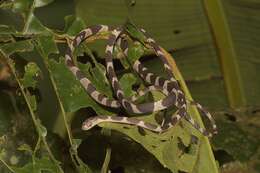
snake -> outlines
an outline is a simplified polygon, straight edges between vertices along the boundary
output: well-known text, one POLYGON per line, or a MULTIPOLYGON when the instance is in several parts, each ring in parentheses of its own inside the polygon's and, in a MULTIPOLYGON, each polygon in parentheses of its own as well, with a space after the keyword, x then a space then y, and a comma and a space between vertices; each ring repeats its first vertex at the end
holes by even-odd
MULTIPOLYGON (((139 104, 138 105, 132 102, 128 99, 124 97, 124 93, 121 88, 114 70, 113 62, 113 57, 112 55, 114 44, 109 44, 117 40, 109 39, 108 44, 106 48, 105 56, 107 69, 107 73, 112 85, 112 87, 116 94, 118 100, 109 98, 95 89, 95 87, 88 78, 85 77, 78 67, 74 64, 73 59, 73 52, 78 45, 86 39, 97 34, 104 32, 111 31, 112 29, 111 27, 104 25, 95 25, 88 28, 82 31, 74 38, 73 42, 69 46, 65 54, 65 63, 69 69, 75 76, 77 78, 88 93, 94 100, 102 105, 114 108, 124 107, 129 113, 140 114, 150 113, 166 109, 170 107, 176 103, 181 101, 176 101, 177 97, 176 97, 176 93, 171 93, 164 98, 158 101, 139 104)), ((116 35, 111 34, 112 38, 117 38, 116 35)), ((183 109, 179 111, 185 114, 185 111, 183 109)))
MULTIPOLYGON (((179 108, 178 112, 166 126, 162 127, 133 118, 123 117, 98 116, 87 119, 83 124, 83 129, 86 130, 95 125, 102 122, 106 121, 111 122, 131 124, 142 127, 149 130, 160 133, 167 130, 178 122, 180 118, 184 117, 197 129, 206 136, 211 136, 211 133, 207 133, 205 129, 200 128, 198 124, 194 122, 192 118, 186 115, 186 101, 183 93, 180 89, 177 82, 174 77, 171 77, 171 80, 164 80, 160 77, 156 77, 153 73, 147 73, 146 68, 141 66, 141 63, 137 60, 134 65, 134 68, 140 75, 146 81, 155 85, 149 88, 149 89, 153 88, 157 90, 163 90, 166 98, 159 101, 136 105, 133 102, 133 98, 132 100, 126 99, 115 74, 112 60, 113 58, 113 50, 118 37, 121 33, 123 29, 114 29, 111 35, 108 40, 108 43, 106 49, 105 56, 107 67, 108 76, 111 82, 113 90, 115 91, 118 100, 110 99, 101 93, 98 92, 90 81, 90 80, 85 77, 78 67, 75 66, 72 59, 72 54, 75 49, 81 42, 90 37, 99 33, 110 31, 114 28, 104 25, 97 25, 88 28, 80 32, 75 38, 67 51, 65 55, 65 63, 72 72, 80 82, 93 99, 99 103, 103 105, 115 108, 123 107, 127 110, 132 113, 144 113, 153 112, 165 109, 169 107, 173 104, 179 108)), ((169 65, 165 63, 166 61, 162 52, 159 46, 155 42, 152 38, 148 38, 147 41, 150 46, 154 49, 156 54, 162 57, 161 59, 163 60, 165 69, 168 70, 168 73, 171 73, 169 65)), ((202 108, 200 104, 196 104, 198 108, 202 108)), ((127 53, 126 48, 123 52, 127 53)), ((215 128, 215 123, 212 127, 215 128)), ((144 33, 146 31, 140 30, 144 33)))
MULTIPOLYGON (((174 88, 177 90, 179 89, 177 86, 177 82, 174 77, 173 79, 172 77, 170 81, 162 77, 158 76, 151 72, 145 67, 144 67, 140 61, 135 61, 133 65, 133 69, 147 82, 154 85, 149 87, 144 90, 139 91, 138 96, 138 97, 134 96, 132 98, 133 101, 137 99, 139 97, 149 92, 154 90, 158 90, 162 91, 165 95, 168 95, 170 91, 174 88), (165 84, 170 86, 166 87, 161 87, 165 85, 165 84), (168 84, 172 83, 172 85, 171 86, 168 84)), ((215 120, 213 118, 209 112, 198 103, 197 102, 186 99, 187 102, 191 105, 193 105, 197 107, 200 112, 210 121, 212 128, 212 132, 210 133, 204 128, 200 127, 200 125, 194 121, 192 117, 187 114, 185 114, 184 118, 196 129, 206 136, 213 136, 213 134, 217 134, 217 128, 215 120)), ((124 53, 125 56, 127 56, 128 50, 128 45, 127 41, 122 39, 121 41, 120 39, 120 47, 124 53)), ((142 32, 145 33, 146 31, 142 29, 142 32)), ((167 125, 171 127, 171 124, 167 125)))
MULTIPOLYGON (((178 114, 175 114, 172 118, 170 122, 163 127, 158 126, 138 120, 132 118, 124 117, 107 117, 107 116, 92 118, 88 120, 83 123, 83 129, 87 130, 90 126, 94 126, 99 123, 104 122, 110 122, 130 124, 134 124, 143 128, 148 129, 152 131, 161 133, 169 129, 175 125, 179 120, 180 118, 185 117, 185 119, 189 121, 196 129, 200 131, 203 135, 211 137, 212 133, 210 133, 206 130, 205 129, 200 127, 199 124, 194 121, 191 117, 186 114, 182 115, 183 116, 178 116, 178 114)), ((174 93, 178 96, 176 91, 178 91, 178 94, 183 94, 180 96, 184 95, 183 93, 178 86, 178 85, 177 81, 173 78, 171 78, 171 81, 165 80, 161 77, 156 76, 152 73, 148 73, 146 68, 141 66, 141 64, 138 60, 134 64, 134 69, 140 74, 142 78, 146 80, 147 82, 152 83, 156 86, 157 84, 157 90, 159 86, 164 86, 162 87, 161 87, 165 94, 166 95, 168 95, 171 91, 175 91, 174 93)), ((111 33, 115 36, 111 36, 108 42, 108 45, 106 49, 107 56, 110 56, 109 63, 112 61, 112 56, 113 52, 112 52, 116 39, 120 34, 121 30, 115 30, 111 33)), ((199 109, 203 111, 203 112, 209 120, 213 123, 213 134, 216 133, 216 125, 210 114, 203 109, 201 105, 194 102, 191 104, 195 104, 199 109)), ((175 101, 176 106, 180 108, 179 104, 180 102, 184 103, 182 108, 186 108, 185 102, 181 102, 185 100, 180 100, 176 102, 175 101)), ((161 50, 160 51, 158 45, 156 48, 158 52, 159 50, 160 52, 161 53, 157 53, 162 56, 161 50)), ((127 48, 123 51, 127 54, 127 48)), ((149 40, 155 44, 153 45, 156 45, 152 39, 149 40)), ((110 72, 112 77, 115 73, 110 72)), ((107 71, 112 70, 108 67, 107 71)), ((115 93, 119 91, 115 89, 115 93)), ((115 76, 111 78, 115 78, 115 76)))

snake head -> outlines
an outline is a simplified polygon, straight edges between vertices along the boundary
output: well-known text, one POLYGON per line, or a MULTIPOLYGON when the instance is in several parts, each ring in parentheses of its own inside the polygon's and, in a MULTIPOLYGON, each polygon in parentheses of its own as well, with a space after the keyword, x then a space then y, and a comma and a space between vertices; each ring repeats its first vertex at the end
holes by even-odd
POLYGON ((82 130, 88 130, 92 128, 99 123, 97 123, 97 118, 95 117, 91 117, 87 119, 83 122, 82 126, 82 130))

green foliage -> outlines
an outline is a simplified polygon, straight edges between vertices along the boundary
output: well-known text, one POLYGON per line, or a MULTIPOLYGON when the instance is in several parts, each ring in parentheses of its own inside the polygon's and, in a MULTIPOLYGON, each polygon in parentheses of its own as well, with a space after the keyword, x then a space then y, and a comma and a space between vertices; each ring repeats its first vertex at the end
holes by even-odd
MULTIPOLYGON (((106 108, 96 103, 86 92, 82 86, 64 64, 64 49, 74 36, 88 25, 97 24, 124 24, 127 10, 123 2, 115 1, 108 6, 108 2, 101 0, 95 2, 77 1, 76 6, 76 17, 70 13, 63 16, 63 20, 56 20, 56 14, 67 7, 74 7, 73 2, 59 2, 51 0, 21 0, 11 1, 7 0, 0 3, 0 21, 0 82, 4 84, 0 91, 0 164, 0 172, 15 172, 19 173, 32 172, 50 172, 59 173, 68 172, 89 173, 100 172, 104 173, 122 166, 125 172, 160 172, 164 173, 181 171, 195 173, 218 172, 209 141, 183 120, 175 127, 163 134, 156 134, 133 126, 109 123, 104 123, 99 125, 103 129, 95 128, 86 132, 81 131, 81 124, 85 118, 95 115, 113 115, 134 116, 117 110, 106 108), (50 27, 42 18, 46 18, 46 14, 50 14, 49 20, 60 25, 59 29, 50 27), (9 70, 6 78, 1 76, 5 67, 9 70), (104 8, 109 9, 111 13, 104 15, 104 8), (55 7, 54 13, 49 12, 55 7)), ((175 47, 179 50, 175 54, 186 79, 193 82, 189 84, 195 97, 213 108, 228 107, 230 99, 225 94, 224 83, 221 77, 227 75, 221 71, 213 41, 205 13, 211 14, 203 10, 204 4, 199 1, 184 0, 188 5, 179 1, 164 3, 153 1, 148 5, 148 1, 129 3, 134 6, 128 17, 136 23, 150 31, 161 44, 169 50, 175 47), (147 11, 147 16, 141 15, 147 11), (185 15, 191 17, 186 20, 185 15), (187 21, 194 22, 187 25, 187 21), (162 26, 157 25, 161 22, 162 26)), ((214 148, 218 151, 225 151, 234 163, 233 171, 239 168, 253 172, 259 170, 259 129, 259 120, 252 120, 245 125, 237 122, 231 122, 225 118, 219 120, 220 133, 213 141, 214 148)), ((113 94, 111 87, 106 77, 106 71, 101 58, 104 47, 83 44, 75 53, 82 59, 83 52, 87 54, 93 63, 76 63, 79 67, 100 92, 112 98, 113 94)), ((136 26, 128 22, 125 26, 132 37, 140 39, 142 44, 131 43, 129 48, 128 59, 124 58, 120 59, 124 69, 120 71, 120 82, 127 97, 135 95, 134 87, 143 85, 136 74, 131 71, 131 65, 134 61, 147 53, 143 45, 143 35, 136 31, 136 26)), ((160 113, 140 116, 136 117, 159 125, 163 115, 171 117, 173 110, 160 113)), ((156 59, 145 62, 147 66, 157 73, 163 75, 161 62, 156 59)), ((156 100, 162 97, 161 93, 153 92, 137 101, 156 100)), ((246 98, 247 103, 254 105, 258 97, 251 99, 250 95, 254 95, 259 91, 252 90, 251 94, 240 95, 246 98)), ((197 121, 201 122, 199 115, 194 108, 189 107, 189 112, 197 121)), ((184 82, 180 74, 174 74, 183 85, 184 82)), ((190 98, 189 92, 184 86, 184 90, 190 98)), ((223 163, 222 159, 217 158, 221 166, 223 163)), ((228 9, 231 4, 224 3, 228 9)), ((225 34, 230 34, 228 27, 225 34)), ((249 87, 245 83, 243 89, 249 87)), ((221 38, 216 47, 221 44, 221 38)), ((230 69, 229 76, 234 71, 230 69)), ((252 88, 257 87, 252 84, 252 88)))

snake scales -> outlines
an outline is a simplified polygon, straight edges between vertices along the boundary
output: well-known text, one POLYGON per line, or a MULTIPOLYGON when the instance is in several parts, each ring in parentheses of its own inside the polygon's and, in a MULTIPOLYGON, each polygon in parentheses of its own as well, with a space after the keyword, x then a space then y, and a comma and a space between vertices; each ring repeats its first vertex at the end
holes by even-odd
MULTIPOLYGON (((136 60, 133 65, 133 69, 148 83, 152 85, 146 91, 139 93, 142 95, 152 90, 159 90, 163 92, 166 97, 158 101, 139 104, 134 104, 135 98, 126 98, 121 88, 114 70, 113 61, 113 55, 116 44, 119 44, 125 56, 127 55, 128 47, 126 40, 122 39, 121 35, 125 32, 123 28, 114 28, 104 25, 94 25, 82 31, 76 36, 65 54, 65 63, 69 69, 75 76, 77 78, 88 93, 94 100, 102 105, 114 108, 118 108, 123 107, 127 112, 137 114, 142 114, 154 112, 166 109, 174 105, 177 107, 177 111, 174 116, 171 117, 171 121, 163 126, 159 126, 139 120, 135 118, 122 117, 118 116, 97 116, 87 119, 82 126, 83 130, 87 130, 102 122, 110 122, 128 124, 139 126, 152 131, 160 133, 166 131, 177 123, 183 117, 205 136, 211 136, 213 134, 202 128, 188 115, 187 108, 187 101, 183 92, 174 77, 162 50, 159 46, 153 39, 149 37, 143 29, 140 30, 146 37, 145 43, 151 47, 157 56, 159 56, 164 64, 164 68, 170 77, 170 80, 168 80, 149 72, 147 68, 143 67, 140 61, 136 60), (86 39, 97 34, 103 33, 104 32, 111 32, 106 48, 105 55, 107 73, 108 77, 117 99, 110 99, 103 94, 97 91, 89 79, 86 78, 80 70, 73 62, 72 57, 73 52, 78 45, 86 39)), ((197 103, 192 102, 198 108, 199 108, 204 115, 209 119, 212 124, 212 129, 213 133, 216 133, 216 126, 214 121, 210 114, 197 103)))

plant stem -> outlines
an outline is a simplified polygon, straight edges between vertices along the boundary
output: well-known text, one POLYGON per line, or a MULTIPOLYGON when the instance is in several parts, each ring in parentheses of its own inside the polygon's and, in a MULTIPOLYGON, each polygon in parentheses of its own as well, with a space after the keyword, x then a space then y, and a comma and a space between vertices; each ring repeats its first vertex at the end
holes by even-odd
POLYGON ((204 0, 204 8, 208 19, 210 30, 211 28, 213 38, 217 49, 224 79, 226 89, 229 102, 231 108, 240 108, 246 106, 246 100, 242 81, 241 76, 239 70, 239 66, 235 49, 229 27, 227 21, 225 17, 224 11, 221 0, 204 0))
POLYGON ((15 171, 3 160, 0 156, 0 160, 11 172, 15 173, 15 171))
POLYGON ((108 169, 111 155, 111 148, 109 145, 106 150, 106 154, 105 159, 102 166, 101 173, 108 173, 108 169))
MULTIPOLYGON (((36 128, 37 132, 44 144, 47 150, 50 157, 55 164, 56 164, 56 160, 50 149, 48 144, 45 138, 40 133, 41 130, 39 128, 36 116, 34 113, 33 108, 31 107, 29 99, 28 100, 27 96, 25 92, 25 89, 21 83, 16 73, 12 62, 6 54, 0 49, 0 53, 5 57, 8 64, 11 70, 11 71, 15 78, 18 84, 24 98, 30 113, 31 117, 36 128)), ((59 164, 58 167, 58 168, 61 173, 63 173, 63 171, 59 164)))

